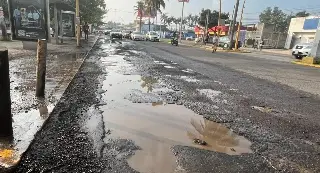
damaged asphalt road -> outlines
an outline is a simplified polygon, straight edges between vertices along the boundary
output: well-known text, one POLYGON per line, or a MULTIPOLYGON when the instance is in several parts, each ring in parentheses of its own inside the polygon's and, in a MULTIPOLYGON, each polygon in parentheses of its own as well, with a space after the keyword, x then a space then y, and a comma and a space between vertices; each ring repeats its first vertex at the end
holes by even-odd
POLYGON ((320 142, 318 109, 320 102, 319 98, 313 95, 297 91, 289 87, 258 78, 219 64, 209 63, 194 59, 190 56, 199 57, 220 56, 194 49, 187 50, 182 47, 172 47, 163 44, 125 41, 112 43, 107 39, 101 39, 97 44, 71 83, 44 126, 38 133, 14 172, 138 172, 153 173, 188 172, 192 173, 223 172, 320 172, 320 142))

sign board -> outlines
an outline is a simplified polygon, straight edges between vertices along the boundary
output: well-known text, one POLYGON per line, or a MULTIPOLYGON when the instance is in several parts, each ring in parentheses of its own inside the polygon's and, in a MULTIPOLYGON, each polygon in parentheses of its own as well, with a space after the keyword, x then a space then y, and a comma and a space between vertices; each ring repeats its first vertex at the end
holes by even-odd
POLYGON ((12 37, 13 40, 34 41, 40 39, 48 39, 47 27, 47 19, 46 0, 9 0, 9 6, 10 12, 9 14, 11 23, 12 37))
POLYGON ((187 2, 188 4, 189 0, 178 0, 178 2, 187 2))
POLYGON ((75 12, 69 11, 61 11, 62 17, 62 24, 63 36, 70 37, 75 37, 75 12))
POLYGON ((0 19, 3 19, 4 18, 4 14, 3 9, 4 8, 0 7, 0 19))

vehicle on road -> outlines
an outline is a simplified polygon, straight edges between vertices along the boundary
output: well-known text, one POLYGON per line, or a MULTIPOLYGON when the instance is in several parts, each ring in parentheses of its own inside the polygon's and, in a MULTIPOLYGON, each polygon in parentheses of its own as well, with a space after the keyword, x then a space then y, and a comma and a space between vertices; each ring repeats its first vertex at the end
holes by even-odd
POLYGON ((151 31, 147 33, 146 36, 146 40, 149 41, 159 42, 160 40, 158 34, 155 32, 151 31))
POLYGON ((110 35, 111 39, 115 39, 116 38, 122 40, 123 36, 122 37, 122 32, 119 30, 112 30, 110 33, 110 35))
POLYGON ((304 57, 308 56, 311 52, 312 47, 312 43, 300 43, 302 44, 298 44, 293 47, 292 52, 293 57, 297 59, 302 59, 304 57))
POLYGON ((171 44, 177 46, 178 46, 179 42, 178 44, 178 39, 176 37, 172 37, 171 40, 171 44))
POLYGON ((132 40, 137 41, 137 40, 142 41, 146 40, 145 39, 145 35, 140 32, 133 32, 131 35, 132 40))

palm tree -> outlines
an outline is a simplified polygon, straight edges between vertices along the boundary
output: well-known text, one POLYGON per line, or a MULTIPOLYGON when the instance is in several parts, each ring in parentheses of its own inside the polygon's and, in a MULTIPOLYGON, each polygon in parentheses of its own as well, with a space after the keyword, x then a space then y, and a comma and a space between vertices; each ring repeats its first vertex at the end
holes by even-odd
POLYGON ((136 12, 139 16, 139 29, 141 33, 142 29, 142 20, 143 12, 145 7, 144 2, 140 0, 141 1, 138 1, 136 6, 134 6, 135 10, 135 14, 136 12))
POLYGON ((194 15, 193 18, 193 24, 194 26, 198 24, 200 17, 198 15, 194 15))
POLYGON ((176 32, 178 29, 178 25, 181 21, 181 18, 177 18, 173 21, 176 26, 176 32))
POLYGON ((193 27, 193 18, 192 14, 189 14, 186 18, 187 22, 189 27, 193 27))
POLYGON ((156 13, 157 11, 161 12, 161 7, 164 8, 165 8, 165 4, 164 0, 144 0, 144 2, 146 6, 147 11, 149 16, 149 32, 150 30, 150 21, 151 15, 155 15, 156 14, 151 14, 155 12, 156 13))
POLYGON ((166 13, 163 13, 161 16, 161 22, 165 25, 166 25, 168 21, 168 17, 166 13))
POLYGON ((176 19, 172 16, 170 17, 168 17, 167 22, 170 27, 171 27, 171 25, 175 20, 176 19))

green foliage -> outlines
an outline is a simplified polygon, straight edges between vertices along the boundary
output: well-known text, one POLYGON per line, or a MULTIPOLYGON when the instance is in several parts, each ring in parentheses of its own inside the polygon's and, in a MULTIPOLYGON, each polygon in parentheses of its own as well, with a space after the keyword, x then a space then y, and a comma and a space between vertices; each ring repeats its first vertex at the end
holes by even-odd
POLYGON ((277 32, 284 32, 287 30, 288 26, 287 19, 288 19, 286 14, 281 10, 277 7, 274 7, 273 9, 270 7, 269 7, 263 11, 259 16, 260 22, 264 23, 265 24, 270 24, 274 25, 274 31, 277 32))
MULTIPOLYGON (((106 9, 106 4, 104 0, 79 0, 80 6, 80 16, 81 22, 95 23, 99 24, 102 23, 103 16, 108 12, 106 9)), ((75 0, 63 0, 70 5, 70 6, 75 7, 75 0)))
POLYGON ((295 17, 306 17, 310 16, 310 13, 307 13, 306 11, 303 11, 296 13, 295 17))
MULTIPOLYGON (((205 9, 207 10, 202 9, 202 11, 200 13, 200 18, 198 20, 199 25, 203 26, 204 27, 206 26, 206 22, 207 18, 206 20, 207 13, 209 15, 208 18, 208 27, 210 28, 214 26, 217 26, 218 25, 219 13, 219 12, 215 10, 211 11, 210 9, 205 9)), ((221 13, 221 19, 228 20, 229 18, 229 13, 221 13)))
POLYGON ((194 27, 196 24, 197 26, 197 24, 199 20, 199 16, 190 14, 186 17, 186 24, 190 27, 194 27))
POLYGON ((291 19, 295 17, 306 17, 310 15, 310 13, 305 12, 307 11, 302 11, 298 12, 294 15, 288 15, 286 14, 281 10, 277 7, 274 7, 273 9, 270 7, 268 7, 260 14, 259 19, 260 17, 260 22, 267 24, 274 25, 274 31, 277 32, 285 32, 287 31, 290 24, 291 19))

